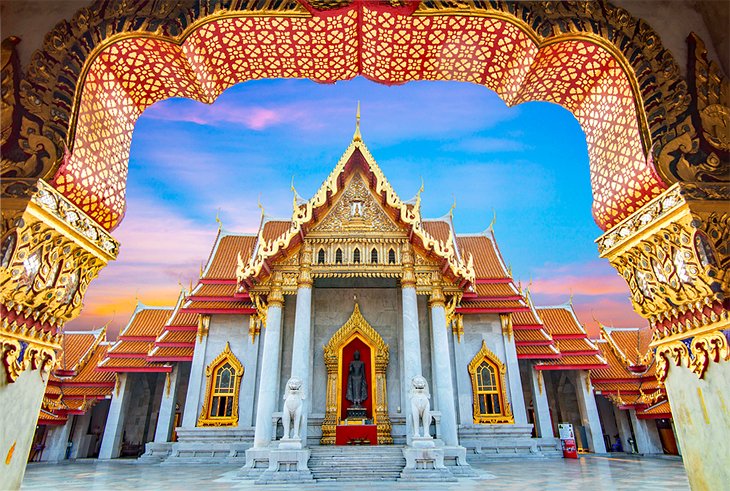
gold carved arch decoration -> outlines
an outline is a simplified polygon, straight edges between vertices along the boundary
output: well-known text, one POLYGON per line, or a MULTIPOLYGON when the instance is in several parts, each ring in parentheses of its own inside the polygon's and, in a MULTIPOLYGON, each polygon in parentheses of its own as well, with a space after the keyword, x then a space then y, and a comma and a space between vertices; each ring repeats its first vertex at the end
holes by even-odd
POLYGON ((341 397, 342 375, 341 360, 343 348, 354 338, 359 338, 371 348, 371 380, 367 382, 372 386, 373 404, 373 418, 377 428, 377 444, 392 444, 391 425, 388 413, 388 407, 386 381, 386 372, 389 359, 389 348, 380 335, 369 324, 362 315, 356 302, 352 315, 344 325, 337 331, 333 335, 324 347, 324 359, 327 370, 326 409, 325 418, 322 425, 321 445, 335 445, 335 437, 336 427, 339 421, 341 397))
MULTIPOLYGON (((107 229, 116 228, 123 215, 128 151, 135 120, 150 103, 179 95, 209 103, 233 83, 256 78, 306 78, 329 82, 363 75, 383 83, 400 83, 410 80, 462 80, 476 82, 496 91, 509 105, 528 100, 552 100, 576 113, 587 133, 595 134, 605 145, 596 145, 591 156, 597 222, 605 229, 637 208, 664 187, 644 158, 653 143, 657 157, 663 145, 693 125, 686 122, 689 96, 675 61, 650 26, 622 9, 603 2, 493 2, 459 4, 438 0, 426 2, 335 2, 280 0, 226 0, 212 4, 189 0, 178 2, 99 3, 79 11, 72 20, 59 23, 36 54, 20 86, 17 107, 36 125, 29 134, 43 135, 54 144, 52 169, 40 177, 53 178, 54 186, 107 229), (601 107, 602 90, 627 95, 620 113, 612 114, 611 129, 621 128, 620 142, 606 141, 606 132, 589 114, 608 114, 613 109, 601 107), (416 69, 398 54, 425 42, 424 53, 439 53, 434 70, 416 69), (590 65, 603 67, 575 83, 566 79, 563 68, 580 70, 590 65), (444 32, 464 49, 448 57, 449 47, 427 33, 444 32), (268 59, 261 52, 261 45, 271 39, 284 51, 268 59), (619 158, 608 158, 613 148, 630 148, 619 158), (101 139, 90 128, 105 128, 101 139), (102 175, 113 177, 101 186, 102 175), (326 67, 315 60, 328 59, 326 67), (568 95, 582 93, 580 100, 568 95)), ((664 182, 675 178, 663 172, 664 182)), ((417 66, 432 66, 424 59, 417 66)))
POLYGON ((480 349, 468 365, 468 369, 472 383, 473 399, 473 419, 475 424, 514 424, 514 418, 510 404, 505 396, 506 390, 505 377, 506 369, 504 364, 486 345, 484 339, 480 349), (485 377, 482 372, 482 369, 489 376, 485 377))
POLYGON ((206 384, 205 397, 196 426, 237 426, 238 422, 239 398, 241 380, 244 374, 244 367, 231 350, 228 341, 224 349, 206 368, 206 384), (233 377, 222 388, 218 381, 220 370, 224 369, 233 377), (230 404, 230 411, 226 406, 220 411, 216 410, 220 404, 230 404))

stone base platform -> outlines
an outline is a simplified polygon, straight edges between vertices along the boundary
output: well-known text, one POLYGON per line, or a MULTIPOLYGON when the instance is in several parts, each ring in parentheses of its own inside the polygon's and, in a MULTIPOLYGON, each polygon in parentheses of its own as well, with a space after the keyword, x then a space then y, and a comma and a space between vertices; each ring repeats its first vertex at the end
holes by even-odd
POLYGON ((230 463, 245 464, 245 451, 253 445, 254 428, 236 428, 238 429, 206 427, 189 429, 177 428, 178 441, 171 444, 169 456, 162 461, 162 465, 196 463, 230 463))
POLYGON ((269 453, 269 466, 255 481, 256 484, 298 483, 314 482, 313 476, 308 467, 308 463, 311 453, 309 449, 291 449, 283 448, 276 449, 272 448, 269 453))
POLYGON ((399 481, 407 481, 448 482, 458 481, 449 470, 444 466, 444 451, 443 447, 438 448, 434 447, 420 447, 407 447, 402 449, 403 455, 406 461, 406 466, 400 473, 399 481))
POLYGON ((561 456, 559 438, 531 438, 532 425, 485 425, 483 426, 467 426, 459 429, 459 443, 468 450, 466 457, 470 462, 476 462, 490 460, 497 458, 543 458, 547 456, 561 456))

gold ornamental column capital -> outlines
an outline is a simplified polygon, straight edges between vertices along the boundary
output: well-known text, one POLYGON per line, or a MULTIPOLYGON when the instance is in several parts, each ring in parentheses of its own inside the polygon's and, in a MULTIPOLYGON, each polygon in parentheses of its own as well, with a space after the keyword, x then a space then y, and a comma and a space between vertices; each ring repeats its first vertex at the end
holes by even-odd
POLYGON ((507 337, 508 341, 512 341, 513 335, 513 328, 512 317, 510 313, 500 313, 499 316, 503 335, 507 337))
POLYGON ((277 307, 282 308, 284 303, 284 299, 282 286, 283 280, 282 273, 277 271, 273 275, 272 282, 272 286, 268 296, 268 308, 277 307))
POLYGON ((297 282, 298 288, 311 288, 313 284, 313 280, 311 272, 312 254, 312 246, 307 242, 305 242, 302 247, 300 253, 300 258, 299 262, 300 268, 297 282))
POLYGON ((401 279, 401 288, 415 288, 416 284, 413 249, 411 243, 405 242, 401 248, 401 262, 403 266, 403 271, 401 279))
POLYGON ((432 287, 431 294, 429 300, 429 307, 446 307, 446 301, 442 285, 442 280, 440 274, 435 271, 432 275, 432 287))

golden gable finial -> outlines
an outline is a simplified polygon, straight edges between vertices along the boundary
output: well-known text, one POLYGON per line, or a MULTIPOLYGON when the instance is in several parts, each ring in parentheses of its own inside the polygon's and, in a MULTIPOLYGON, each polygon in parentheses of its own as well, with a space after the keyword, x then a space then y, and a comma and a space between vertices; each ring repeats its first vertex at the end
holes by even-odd
POLYGON ((356 127, 355 132, 353 137, 353 141, 362 141, 362 138, 360 130, 360 101, 358 101, 356 115, 356 127))
POLYGON ((452 194, 453 199, 453 203, 449 211, 448 215, 453 218, 453 213, 456 207, 456 199, 455 194, 452 194))

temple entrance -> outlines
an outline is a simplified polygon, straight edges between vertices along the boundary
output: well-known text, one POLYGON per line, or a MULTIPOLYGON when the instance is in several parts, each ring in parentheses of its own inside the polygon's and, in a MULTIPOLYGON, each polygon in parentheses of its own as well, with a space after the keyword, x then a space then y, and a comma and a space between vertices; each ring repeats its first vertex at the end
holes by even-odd
POLYGON ((389 348, 380 335, 369 325, 360 312, 359 305, 355 304, 354 310, 350 318, 332 337, 324 348, 324 356, 327 369, 326 415, 323 422, 321 445, 363 445, 392 444, 391 427, 388 411, 385 375, 389 359, 389 348))

